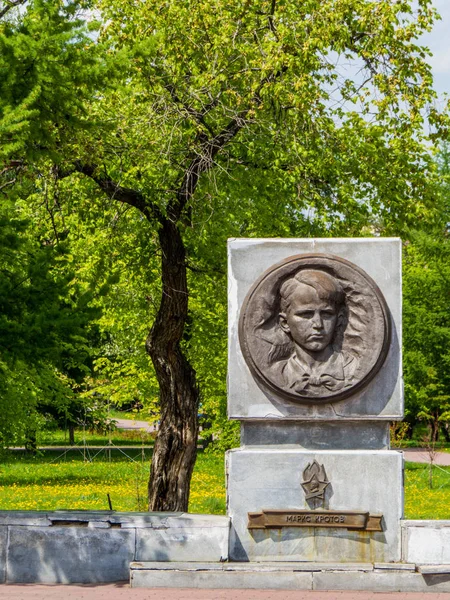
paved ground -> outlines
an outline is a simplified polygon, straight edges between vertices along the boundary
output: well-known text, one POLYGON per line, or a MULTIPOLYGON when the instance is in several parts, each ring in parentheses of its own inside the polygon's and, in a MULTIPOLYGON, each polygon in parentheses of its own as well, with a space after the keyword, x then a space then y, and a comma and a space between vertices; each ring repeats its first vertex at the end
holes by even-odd
MULTIPOLYGON (((117 428, 128 430, 143 430, 149 432, 157 431, 157 425, 149 425, 148 422, 144 421, 125 419, 115 419, 117 428)), ((425 448, 405 448, 403 452, 406 460, 413 462, 425 463, 429 463, 429 454, 425 448)), ((450 453, 442 452, 437 452, 435 458, 435 464, 442 466, 450 466, 450 453)))
POLYGON ((143 430, 147 432, 152 432, 157 431, 157 425, 150 425, 147 421, 124 419, 115 418, 113 419, 116 423, 116 427, 119 429, 130 430, 143 430))
POLYGON ((155 589, 130 589, 127 584, 109 585, 91 586, 54 586, 20 585, 6 585, 0 586, 0 596, 2 600, 450 600, 450 593, 396 593, 374 592, 351 592, 335 591, 325 592, 269 590, 218 590, 172 589, 163 588, 155 589))
MULTIPOLYGON (((128 430, 143 430, 149 432, 157 431, 157 425, 149 425, 148 422, 144 421, 125 419, 115 419, 117 428, 128 430)), ((429 462, 429 454, 425 448, 407 448, 402 450, 406 460, 414 462, 427 463, 429 462)), ((450 453, 442 452, 436 452, 435 464, 442 466, 450 466, 450 453)))
MULTIPOLYGON (((414 462, 427 463, 430 461, 429 454, 426 449, 422 448, 409 448, 407 449, 403 449, 405 460, 414 462)), ((450 466, 450 453, 442 452, 437 452, 434 461, 436 465, 443 466, 450 466)))

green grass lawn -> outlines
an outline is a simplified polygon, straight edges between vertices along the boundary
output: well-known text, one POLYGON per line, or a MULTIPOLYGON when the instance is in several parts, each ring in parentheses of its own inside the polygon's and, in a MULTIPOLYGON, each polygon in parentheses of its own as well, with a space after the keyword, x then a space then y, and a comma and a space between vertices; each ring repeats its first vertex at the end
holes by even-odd
MULTIPOLYGON (((21 510, 92 509, 105 510, 109 509, 107 495, 109 493, 114 511, 147 511, 146 491, 151 453, 145 449, 127 449, 126 454, 116 449, 111 449, 111 460, 107 449, 95 455, 95 451, 85 451, 81 448, 63 453, 55 451, 44 451, 39 457, 33 458, 18 451, 3 455, 0 461, 0 510, 21 510)), ((220 514, 225 514, 224 463, 223 456, 199 453, 191 487, 190 512, 220 514)))
MULTIPOLYGON (((79 430, 77 429, 75 433, 75 442, 77 446, 87 445, 90 446, 106 446, 111 438, 112 445, 153 445, 155 436, 153 432, 146 432, 142 430, 113 430, 110 434, 79 430)), ((40 432, 37 441, 38 447, 49 446, 64 446, 68 445, 68 433, 61 430, 45 431, 40 432)))
MULTIPOLYGON (((150 451, 143 449, 128 449, 127 456, 116 449, 112 450, 110 459, 107 451, 83 453, 82 449, 66 452, 46 451, 36 458, 27 457, 23 452, 11 452, 3 456, 0 465, 0 509, 9 510, 99 509, 104 510, 108 509, 107 493, 111 498, 113 509, 120 511, 146 511, 146 489, 149 467, 150 451)), ((428 487, 428 466, 407 462, 405 474, 405 519, 450 519, 450 468, 433 467, 433 490, 428 487)), ((193 475, 189 511, 195 513, 225 514, 224 456, 200 452, 193 475)))
POLYGON ((407 462, 405 473, 405 519, 450 519, 450 467, 444 467, 434 466, 432 471, 433 475, 433 489, 429 489, 429 466, 424 464, 407 462))

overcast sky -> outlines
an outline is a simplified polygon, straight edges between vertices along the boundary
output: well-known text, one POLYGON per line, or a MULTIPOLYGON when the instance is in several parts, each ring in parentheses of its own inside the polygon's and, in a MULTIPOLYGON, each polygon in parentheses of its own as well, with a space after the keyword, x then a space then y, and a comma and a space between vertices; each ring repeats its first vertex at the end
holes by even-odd
POLYGON ((433 69, 434 79, 434 86, 436 90, 440 95, 445 92, 450 94, 450 0, 434 0, 434 4, 443 19, 436 23, 432 32, 423 36, 421 40, 422 44, 428 47, 432 51, 433 56, 430 60, 433 69))

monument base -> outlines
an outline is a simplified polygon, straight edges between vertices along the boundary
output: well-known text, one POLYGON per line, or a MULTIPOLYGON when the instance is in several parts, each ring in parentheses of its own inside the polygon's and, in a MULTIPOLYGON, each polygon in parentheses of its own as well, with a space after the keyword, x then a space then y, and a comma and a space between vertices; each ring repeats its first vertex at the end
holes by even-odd
POLYGON ((135 562, 130 564, 130 579, 131 587, 154 588, 240 589, 330 590, 370 591, 383 592, 450 592, 450 565, 436 567, 434 571, 429 567, 423 569, 419 566, 404 563, 392 564, 350 564, 346 565, 318 563, 154 563, 139 563, 135 562))
POLYGON ((393 451, 344 450, 336 451, 310 451, 287 449, 238 449, 227 452, 228 514, 231 518, 229 557, 233 561, 311 561, 349 563, 397 562, 401 560, 400 523, 402 516, 403 496, 402 479, 403 459, 400 453, 393 451), (324 484, 323 503, 317 498, 309 498, 302 485, 304 469, 315 461, 324 467, 328 481, 324 484), (367 517, 381 516, 381 526, 377 530, 364 524, 362 514, 367 517), (347 516, 352 510, 360 516, 356 520, 347 516), (312 516, 316 510, 320 521, 316 523, 312 516), (302 517, 311 519, 311 524, 299 521, 302 517), (281 511, 286 525, 281 517, 273 514, 281 511), (334 519, 340 522, 333 527, 334 519))
MULTIPOLYGON (((113 582, 128 579, 130 562, 137 579, 132 575, 133 584, 138 585, 138 579, 148 574, 136 574, 135 570, 167 570, 165 586, 174 587, 187 579, 177 574, 172 578, 173 571, 189 572, 189 587, 195 586, 198 569, 198 587, 217 587, 221 574, 213 575, 209 585, 204 580, 208 572, 226 571, 226 582, 219 585, 231 587, 256 587, 263 584, 265 588, 287 586, 293 577, 300 590, 301 578, 304 585, 320 584, 319 572, 331 578, 330 573, 338 573, 334 585, 344 585, 344 574, 350 573, 352 589, 367 589, 363 574, 367 574, 369 583, 373 584, 385 571, 394 572, 381 579, 383 586, 393 580, 402 583, 406 589, 428 591, 450 591, 446 587, 450 570, 450 521, 401 521, 402 539, 402 562, 384 564, 367 562, 361 563, 320 562, 234 563, 227 562, 229 519, 225 516, 172 513, 119 513, 106 511, 0 511, 0 583, 88 583, 113 582), (229 575, 229 571, 252 573, 245 580, 235 575, 229 575), (269 575, 278 569, 280 574, 269 580, 269 575), (304 581, 305 572, 310 574, 309 583, 304 581), (402 575, 406 570, 411 577, 402 575)), ((153 576, 144 585, 151 587, 158 585, 153 576)))

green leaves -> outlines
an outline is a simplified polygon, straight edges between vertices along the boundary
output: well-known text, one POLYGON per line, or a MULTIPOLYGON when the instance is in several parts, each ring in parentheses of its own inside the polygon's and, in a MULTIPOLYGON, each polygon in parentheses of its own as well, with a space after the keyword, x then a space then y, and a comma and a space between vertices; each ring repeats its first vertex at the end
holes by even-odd
MULTIPOLYGON (((143 345, 161 297, 158 215, 174 220, 186 246, 190 295, 190 315, 182 345, 195 367, 203 390, 202 411, 216 419, 224 438, 233 439, 233 429, 226 430, 225 354, 226 238, 240 236, 317 236, 402 235, 412 225, 431 231, 441 219, 436 193, 440 176, 432 157, 432 143, 448 134, 448 115, 435 109, 428 54, 416 41, 437 17, 429 1, 351 0, 276 0, 211 0, 94 0, 88 3, 33 0, 20 15, 0 23, 0 189, 17 206, 8 216, 14 221, 15 210, 34 224, 15 234, 32 245, 31 256, 49 256, 48 275, 59 290, 59 303, 41 304, 35 274, 23 310, 33 323, 18 339, 41 339, 51 365, 78 385, 84 380, 86 397, 101 394, 121 403, 137 397, 154 411, 158 400, 156 381, 143 345), (118 190, 127 190, 142 201, 139 206, 124 202, 118 190), (35 234, 42 241, 39 250, 30 240, 35 234), (52 355, 52 342, 62 349, 59 356, 52 355)), ((410 361, 411 382, 440 380, 439 368, 416 346, 417 356, 410 361)), ((34 268, 26 252, 20 253, 20 268, 28 275, 34 268)), ((405 277, 424 276, 420 257, 420 266, 405 277)), ((434 321, 438 337, 443 345, 445 336, 434 321)), ((409 338, 416 344, 413 327, 409 338)))
POLYGON ((406 406, 411 419, 420 419, 430 423, 435 435, 440 424, 448 420, 450 412, 450 379, 449 375, 450 355, 450 249, 448 237, 449 204, 448 183, 448 145, 441 147, 437 162, 442 182, 436 190, 436 200, 440 208, 440 218, 433 232, 427 234, 415 232, 412 236, 413 243, 405 247, 404 264, 404 354, 406 406))
POLYGON ((20 159, 25 155, 34 159, 41 157, 45 154, 55 157, 63 136, 76 126, 80 127, 86 115, 82 100, 85 91, 97 81, 99 62, 95 55, 95 45, 83 22, 77 15, 82 3, 41 0, 29 1, 19 19, 0 23, 0 143, 2 147, 0 158, 20 159))
POLYGON ((38 414, 44 404, 49 403, 58 408, 57 412, 67 413, 70 404, 74 399, 74 390, 87 371, 92 352, 92 323, 99 311, 92 307, 88 294, 80 292, 72 283, 73 273, 63 244, 55 248, 52 244, 40 242, 36 229, 12 203, 3 202, 0 212, 0 408, 3 416, 0 425, 0 446, 24 443, 24 437, 43 423, 38 414))
MULTIPOLYGON (((386 226, 396 228, 420 207, 433 205, 426 187, 433 175, 423 130, 426 111, 433 125, 443 130, 447 118, 427 110, 434 97, 425 51, 413 42, 422 31, 430 27, 435 13, 424 3, 414 21, 412 3, 360 2, 354 0, 298 3, 272 2, 193 2, 126 3, 107 0, 98 3, 107 21, 101 39, 126 70, 126 86, 118 87, 114 98, 116 134, 103 136, 104 153, 95 157, 100 161, 107 159, 110 175, 149 196, 163 211, 173 191, 179 187, 192 159, 205 153, 204 139, 213 137, 238 116, 241 121, 239 134, 215 157, 213 181, 223 186, 237 164, 246 164, 251 178, 258 182, 261 170, 273 179, 298 211, 312 205, 320 228, 321 215, 331 215, 333 228, 358 231, 371 215, 381 213, 386 226), (117 131, 125 145, 117 143, 117 131), (120 155, 120 166, 112 157, 120 155)), ((202 177, 201 185, 209 186, 207 174, 202 177)), ((104 103, 105 116, 111 114, 104 103)))

